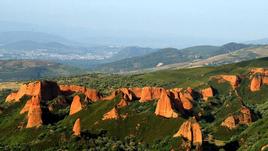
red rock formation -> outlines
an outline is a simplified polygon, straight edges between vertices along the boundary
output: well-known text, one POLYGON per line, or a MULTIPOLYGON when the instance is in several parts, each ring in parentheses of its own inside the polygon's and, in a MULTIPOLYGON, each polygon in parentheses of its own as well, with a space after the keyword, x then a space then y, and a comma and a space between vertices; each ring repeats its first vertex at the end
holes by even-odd
POLYGON ((42 125, 43 121, 42 120, 42 112, 40 104, 41 99, 40 96, 33 96, 31 103, 31 105, 28 112, 28 120, 26 128, 38 127, 42 125))
POLYGON ((19 92, 13 93, 12 93, 6 98, 6 102, 16 102, 20 101, 21 98, 25 95, 32 96, 36 96, 41 94, 41 82, 39 81, 35 82, 26 84, 23 84, 18 91, 19 92))
POLYGON ((173 109, 172 103, 166 91, 162 91, 161 94, 160 100, 159 98, 156 108, 155 113, 155 114, 161 116, 168 118, 177 118, 178 116, 178 115, 173 109))
POLYGON ((241 114, 239 116, 239 123, 241 124, 250 125, 248 124, 252 123, 252 117, 250 109, 246 108, 247 107, 242 107, 242 109, 240 111, 241 114))
POLYGON ((118 118, 120 117, 116 108, 114 106, 114 108, 105 114, 103 116, 102 120, 116 119, 120 119, 118 118))
POLYGON ((226 81, 228 81, 233 88, 235 88, 239 86, 240 79, 239 78, 237 75, 220 75, 220 77, 226 81))
POLYGON ((97 91, 98 90, 93 89, 89 89, 87 88, 84 94, 85 94, 86 97, 92 101, 95 101, 93 102, 100 100, 101 98, 101 97, 97 91))
POLYGON ((135 87, 133 88, 128 89, 134 94, 137 99, 140 99, 141 97, 142 92, 142 88, 135 87))
POLYGON ((70 112, 69 115, 72 115, 80 111, 81 109, 82 111, 82 105, 80 101, 80 97, 77 95, 75 96, 74 97, 70 108, 70 112))
POLYGON ((72 85, 61 85, 59 86, 61 91, 64 92, 70 93, 75 92, 84 94, 88 99, 95 102, 96 101, 100 100, 101 98, 101 97, 97 91, 98 90, 92 89, 90 89, 82 86, 72 85))
POLYGON ((210 87, 207 88, 202 90, 201 89, 201 93, 204 100, 207 101, 209 97, 213 97, 214 96, 213 91, 214 90, 210 87))
POLYGON ((183 109, 187 110, 191 110, 193 107, 192 102, 192 98, 188 93, 184 93, 180 92, 179 94, 180 98, 180 100, 182 104, 183 109))
POLYGON ((267 76, 268 76, 268 69, 260 68, 255 68, 256 69, 252 69, 250 72, 250 74, 254 75, 259 73, 260 74, 267 76))
POLYGON ((73 135, 78 136, 82 135, 81 134, 81 127, 80 118, 78 118, 75 122, 73 128, 73 135))
POLYGON ((34 98, 33 96, 32 98, 27 101, 25 105, 20 112, 20 114, 23 114, 29 111, 30 107, 31 107, 32 101, 34 98))
POLYGON ((142 87, 141 97, 139 102, 146 102, 150 101, 154 99, 159 99, 161 95, 161 92, 166 90, 162 89, 164 88, 154 87, 144 87, 143 89, 142 87))
POLYGON ((18 91, 19 92, 13 93, 12 93, 6 98, 6 102, 16 102, 20 101, 21 98, 26 95, 27 96, 38 96, 38 95, 42 97, 42 100, 50 100, 56 97, 57 97, 58 93, 59 93, 59 89, 56 83, 55 82, 43 81, 38 81, 30 83, 26 84, 23 84, 18 91))
POLYGON ((252 124, 252 117, 250 109, 249 109, 246 107, 242 107, 239 114, 236 115, 232 115, 228 117, 222 122, 221 126, 224 126, 230 129, 232 129, 236 128, 238 124, 249 125, 251 122, 252 124))
POLYGON ((150 87, 144 87, 143 89, 142 87, 141 97, 139 101, 140 102, 144 102, 151 101, 153 99, 153 95, 152 88, 150 87))
POLYGON ((176 134, 173 135, 173 137, 177 137, 181 136, 187 139, 188 141, 193 142, 193 144, 197 146, 198 145, 202 145, 202 135, 201 128, 198 122, 197 123, 195 119, 192 119, 188 120, 182 124, 179 130, 176 134))
POLYGON ((120 108, 124 107, 128 105, 128 103, 125 99, 121 99, 121 100, 117 105, 118 108, 120 108))
POLYGON ((6 102, 14 102, 12 101, 16 102, 20 100, 18 99, 17 101, 17 93, 13 92, 14 93, 10 93, 6 98, 6 102))
POLYGON ((201 128, 199 124, 200 123, 195 122, 193 123, 192 124, 192 128, 193 142, 194 145, 201 145, 202 143, 202 135, 201 128))
POLYGON ((179 130, 176 134, 173 135, 173 137, 177 137, 181 136, 185 138, 190 141, 192 141, 192 137, 191 126, 192 124, 190 120, 188 120, 184 122, 181 126, 179 130))
POLYGON ((262 76, 262 84, 268 85, 268 76, 264 76, 263 78, 262 76))
POLYGON ((226 118, 221 124, 221 126, 228 127, 226 128, 233 129, 237 127, 235 118, 233 117, 235 116, 230 116, 226 118))
POLYGON ((133 97, 131 91, 130 92, 128 88, 122 88, 118 90, 121 92, 122 92, 123 96, 123 100, 124 99, 128 101, 132 101, 133 99, 133 97))
POLYGON ((165 89, 157 87, 153 87, 152 90, 152 92, 153 96, 152 94, 153 99, 159 99, 161 96, 161 92, 163 91, 167 91, 165 89))
POLYGON ((257 76, 254 76, 251 81, 250 88, 250 89, 252 92, 259 91, 262 84, 262 78, 257 76))

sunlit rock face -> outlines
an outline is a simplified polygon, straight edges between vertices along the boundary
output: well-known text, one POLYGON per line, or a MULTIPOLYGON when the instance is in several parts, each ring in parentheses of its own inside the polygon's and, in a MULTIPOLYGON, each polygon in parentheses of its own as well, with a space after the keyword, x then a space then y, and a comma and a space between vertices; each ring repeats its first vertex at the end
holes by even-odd
POLYGON ((73 135, 78 136, 82 135, 81 134, 81 125, 80 118, 79 118, 75 121, 72 131, 73 129, 73 135))
POLYGON ((43 100, 51 100, 58 96, 59 92, 60 92, 57 83, 48 81, 35 81, 37 82, 32 82, 27 84, 23 84, 19 89, 18 91, 14 93, 14 92, 7 96, 6 101, 7 102, 11 103, 14 102, 19 102, 22 97, 25 96, 37 96, 39 95, 42 99, 43 100))
POLYGON ((31 99, 31 104, 29 108, 28 115, 28 120, 26 128, 39 127, 41 126, 43 122, 42 119, 42 112, 40 103, 41 99, 40 101, 40 96, 33 96, 32 101, 31 99))
POLYGON ((70 111, 69 115, 72 115, 80 111, 81 109, 82 111, 82 105, 80 99, 80 98, 77 94, 76 97, 75 95, 71 104, 70 111))
POLYGON ((231 115, 226 118, 221 124, 221 126, 227 127, 228 129, 232 129, 237 128, 239 124, 246 125, 248 125, 253 122, 252 115, 252 113, 249 108, 243 106, 240 110, 240 113, 235 115, 231 115))
POLYGON ((60 91, 66 93, 70 93, 75 92, 84 94, 87 98, 88 99, 94 102, 100 100, 101 98, 100 94, 97 92, 98 91, 94 89, 90 89, 82 86, 72 85, 60 85, 59 88, 60 86, 60 91))
POLYGON ((173 135, 173 137, 178 137, 180 136, 186 139, 191 142, 195 145, 202 145, 202 133, 200 125, 195 119, 192 119, 185 121, 181 126, 179 130, 176 134, 173 135))
POLYGON ((116 108, 114 107, 113 109, 108 112, 104 114, 102 120, 118 119, 120 118, 120 117, 116 108))
POLYGON ((207 87, 209 88, 206 88, 202 90, 201 89, 201 94, 203 98, 203 100, 208 101, 209 98, 214 96, 213 90, 212 87, 207 87))
POLYGON ((161 92, 164 91, 165 91, 165 89, 157 87, 143 87, 141 92, 141 96, 139 101, 142 102, 146 102, 150 101, 154 99, 159 99, 161 95, 161 92))
POLYGON ((232 87, 233 88, 237 88, 239 86, 240 82, 240 78, 236 75, 220 75, 221 78, 226 81, 229 82, 232 87))
POLYGON ((156 115, 168 118, 177 118, 178 116, 178 114, 173 110, 174 106, 173 108, 172 102, 168 95, 166 91, 162 91, 161 94, 161 96, 157 103, 156 109, 155 112, 156 115))

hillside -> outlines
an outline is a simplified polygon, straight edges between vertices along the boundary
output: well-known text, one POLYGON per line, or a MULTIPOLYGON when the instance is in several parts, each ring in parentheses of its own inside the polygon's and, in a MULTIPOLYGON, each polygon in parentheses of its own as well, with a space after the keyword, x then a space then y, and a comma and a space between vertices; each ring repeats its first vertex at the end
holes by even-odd
POLYGON ((29 80, 34 79, 38 79, 46 77, 51 77, 68 76, 77 74, 86 73, 80 69, 63 65, 61 64, 50 62, 45 61, 25 60, 0 60, 0 82, 7 81, 29 80))
POLYGON ((139 70, 149 68, 153 68, 159 66, 172 64, 177 63, 190 62, 196 60, 205 59, 212 56, 228 53, 237 50, 244 48, 251 47, 253 47, 253 45, 249 45, 234 43, 230 43, 219 47, 215 46, 198 46, 187 48, 180 50, 173 48, 169 48, 161 49, 155 52, 143 56, 130 58, 117 61, 110 63, 103 64, 99 65, 91 70, 95 70, 105 72, 123 72, 128 71, 139 70))
POLYGON ((117 75, 95 74, 65 78, 47 78, 56 82, 42 81, 33 82, 21 86, 18 92, 6 89, 1 91, 0 105, 1 109, 0 118, 0 148, 7 150, 43 150, 47 149, 54 150, 80 150, 84 149, 107 150, 195 150, 265 150, 268 143, 267 122, 267 93, 268 88, 267 75, 268 58, 264 58, 214 67, 203 67, 187 69, 165 70, 135 75, 117 75))

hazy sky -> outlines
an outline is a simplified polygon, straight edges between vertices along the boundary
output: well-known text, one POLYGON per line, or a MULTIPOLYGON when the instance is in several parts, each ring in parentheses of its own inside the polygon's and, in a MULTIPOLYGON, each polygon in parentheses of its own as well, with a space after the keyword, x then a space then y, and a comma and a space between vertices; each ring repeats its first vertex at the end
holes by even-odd
POLYGON ((244 41, 268 37, 268 0, 0 0, 0 22, 11 22, 30 24, 34 25, 33 30, 44 30, 44 32, 50 32, 59 34, 73 38, 87 40, 87 38, 105 42, 118 43, 126 41, 132 45, 145 43, 149 44, 157 43, 161 46, 175 45, 179 43, 195 44, 196 43, 218 43, 232 41, 244 41))

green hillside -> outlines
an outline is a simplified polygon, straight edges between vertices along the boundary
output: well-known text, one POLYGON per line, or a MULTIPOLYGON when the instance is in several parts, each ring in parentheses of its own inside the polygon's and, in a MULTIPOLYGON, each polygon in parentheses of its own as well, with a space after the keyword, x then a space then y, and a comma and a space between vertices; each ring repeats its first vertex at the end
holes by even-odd
MULTIPOLYGON (((166 70, 136 75, 121 75, 93 74, 56 79, 52 78, 47 79, 56 81, 60 84, 74 84, 81 85, 99 90, 103 95, 107 95, 113 90, 123 87, 159 86, 167 89, 172 88, 184 88, 191 87, 197 91, 210 85, 215 89, 216 94, 206 102, 197 97, 194 101, 194 106, 193 115, 197 115, 202 111, 202 116, 198 120, 202 128, 203 142, 202 146, 203 150, 260 150, 261 147, 268 144, 267 118, 268 108, 268 103, 267 85, 263 85, 260 91, 252 93, 249 89, 249 70, 258 67, 267 67, 268 62, 268 58, 261 58, 263 59, 252 60, 234 64, 230 64, 217 67, 205 67, 188 69, 170 70, 166 70), (241 105, 238 95, 242 98, 244 105, 250 109, 254 116, 254 122, 248 125, 240 125, 232 131, 219 125, 228 116, 239 112, 241 105), (227 82, 220 83, 210 77, 221 74, 233 74, 240 75, 241 81, 240 86, 236 89, 237 95, 227 82)), ((56 109, 51 112, 51 117, 58 117, 56 120, 48 119, 49 122, 44 124, 39 128, 17 128, 28 120, 22 115, 18 114, 28 99, 26 96, 18 103, 12 104, 4 103, 5 97, 9 94, 10 90, 3 90, 0 95, 1 99, 0 129, 1 133, 0 138, 0 149, 7 150, 43 150, 47 149, 52 150, 82 150, 82 149, 95 150, 184 150, 185 146, 181 145, 186 141, 180 137, 176 139, 172 137, 179 129, 183 122, 192 117, 191 114, 179 114, 179 118, 169 119, 154 115, 154 113, 157 101, 153 101, 145 103, 140 103, 136 100, 132 102, 127 106, 118 110, 121 115, 128 114, 127 118, 123 118, 110 120, 101 120, 104 113, 112 109, 120 100, 119 96, 111 101, 106 101, 90 102, 79 112, 71 116, 68 115, 70 106, 58 105, 56 109), (82 133, 81 137, 76 137, 72 135, 72 127, 77 117, 81 118, 81 127, 82 133)), ((52 100, 42 103, 55 104, 63 97, 70 103, 74 94, 66 96, 59 96, 52 100)), ((81 99, 84 103, 84 95, 77 93, 83 98, 81 99)))
POLYGON ((51 62, 44 61, 26 60, 0 60, 0 82, 7 81, 29 80, 38 79, 47 77, 51 77, 68 76, 77 74, 86 73, 86 72, 80 69, 60 64, 51 62))

